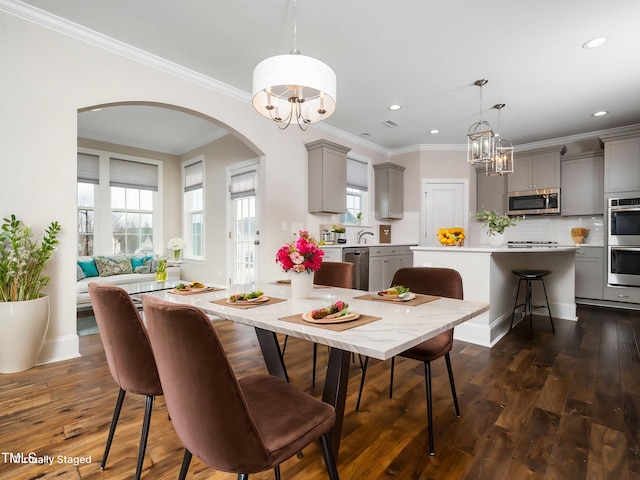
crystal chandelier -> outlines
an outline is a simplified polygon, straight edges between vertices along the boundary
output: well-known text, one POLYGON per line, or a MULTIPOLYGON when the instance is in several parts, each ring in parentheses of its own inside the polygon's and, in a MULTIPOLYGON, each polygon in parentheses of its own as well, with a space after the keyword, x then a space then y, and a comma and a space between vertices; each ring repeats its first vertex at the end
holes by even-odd
POLYGON ((256 66, 253 72, 253 106, 262 115, 274 121, 282 131, 286 129, 294 119, 303 131, 307 129, 309 125, 327 118, 334 112, 336 104, 336 76, 332 69, 322 62, 311 57, 301 55, 297 47, 297 2, 293 1, 293 47, 289 54, 276 56, 265 59, 256 66))
POLYGON ((498 134, 496 134, 495 151, 493 162, 486 164, 486 175, 503 175, 513 173, 514 169, 513 156, 514 148, 511 142, 502 138, 500 134, 501 132, 501 111, 506 105, 503 103, 493 105, 493 109, 498 109, 498 134))
POLYGON ((488 83, 488 80, 482 79, 473 83, 480 88, 480 116, 479 121, 471 125, 468 131, 468 151, 467 162, 472 165, 488 163, 493 162, 495 151, 495 135, 489 123, 482 118, 482 87, 488 83))

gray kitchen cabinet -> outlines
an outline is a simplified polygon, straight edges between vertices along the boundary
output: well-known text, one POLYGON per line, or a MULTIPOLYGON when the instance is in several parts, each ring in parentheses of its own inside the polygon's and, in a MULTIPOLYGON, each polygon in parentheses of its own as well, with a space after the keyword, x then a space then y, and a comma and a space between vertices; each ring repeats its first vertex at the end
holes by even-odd
POLYGON ((507 212, 507 175, 499 175, 487 176, 484 167, 476 170, 477 183, 476 188, 477 199, 476 206, 476 212, 489 211, 496 211, 501 214, 507 212))
POLYGON ((346 209, 346 183, 347 161, 346 155, 351 149, 325 140, 319 140, 305 145, 308 152, 308 213, 344 213, 346 209))
POLYGON ((640 131, 634 134, 609 136, 600 138, 604 143, 604 193, 610 193, 636 191, 640 190, 640 131))
POLYGON ((374 165, 375 185, 375 219, 402 219, 404 211, 404 167, 391 163, 390 162, 374 165))
POLYGON ((514 156, 514 172, 508 175, 508 191, 512 192, 552 188, 560 188, 560 157, 567 151, 565 146, 548 148, 526 152, 514 156))
POLYGON ((604 215, 604 160, 602 152, 588 152, 565 157, 561 162, 561 176, 562 180, 561 195, 561 214, 566 216, 575 215, 604 215))
POLYGON ((390 288, 394 275, 399 268, 409 267, 413 265, 413 254, 408 246, 384 246, 380 247, 371 247, 369 253, 369 291, 378 291, 390 288))
POLYGON ((575 297, 578 298, 603 300, 604 274, 604 247, 580 247, 576 249, 575 268, 575 297))

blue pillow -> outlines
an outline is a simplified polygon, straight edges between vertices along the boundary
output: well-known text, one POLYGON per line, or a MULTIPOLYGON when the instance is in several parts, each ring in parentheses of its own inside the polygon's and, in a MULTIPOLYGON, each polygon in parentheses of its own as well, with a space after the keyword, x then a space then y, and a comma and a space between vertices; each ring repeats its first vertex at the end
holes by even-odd
POLYGON ((95 277, 100 276, 96 266, 95 262, 92 258, 91 260, 83 260, 85 261, 78 260, 77 263, 83 271, 85 278, 90 277, 95 277))
POLYGON ((132 256, 131 259, 132 268, 134 272, 137 267, 143 266, 145 258, 147 257, 140 255, 138 256, 132 256))

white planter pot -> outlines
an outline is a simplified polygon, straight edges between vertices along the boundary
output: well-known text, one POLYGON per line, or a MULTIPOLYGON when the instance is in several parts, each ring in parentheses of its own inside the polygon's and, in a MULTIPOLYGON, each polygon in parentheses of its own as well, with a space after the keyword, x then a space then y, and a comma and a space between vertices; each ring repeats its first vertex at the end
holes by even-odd
POLYGON ((493 247, 499 247, 505 244, 505 234, 496 233, 494 234, 489 236, 490 245, 493 247))
POLYGON ((303 273, 291 273, 291 279, 292 299, 304 299, 309 298, 313 288, 313 281, 314 277, 313 273, 301 272, 303 273))
POLYGON ((45 339, 49 322, 49 298, 46 294, 37 299, 17 302, 0 302, 0 373, 14 373, 30 369, 35 365, 45 339))

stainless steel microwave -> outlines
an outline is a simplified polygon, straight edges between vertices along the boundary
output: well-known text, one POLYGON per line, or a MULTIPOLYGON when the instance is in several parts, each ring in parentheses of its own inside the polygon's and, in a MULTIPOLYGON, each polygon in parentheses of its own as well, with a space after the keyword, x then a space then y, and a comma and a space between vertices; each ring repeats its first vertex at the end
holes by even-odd
POLYGON ((560 214, 560 188, 553 188, 551 189, 541 189, 526 191, 508 193, 508 209, 507 213, 510 215, 547 215, 560 214))

